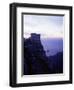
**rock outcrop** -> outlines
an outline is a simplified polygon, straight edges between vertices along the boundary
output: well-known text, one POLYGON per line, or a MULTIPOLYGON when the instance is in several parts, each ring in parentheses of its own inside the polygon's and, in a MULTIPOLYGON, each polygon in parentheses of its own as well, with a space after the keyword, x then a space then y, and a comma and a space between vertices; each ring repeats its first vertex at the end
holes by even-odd
POLYGON ((23 74, 25 75, 29 75, 42 74, 46 74, 59 73, 63 73, 63 53, 62 52, 57 54, 57 55, 52 56, 48 57, 47 57, 43 47, 41 43, 40 36, 40 34, 37 34, 33 33, 30 35, 32 36, 27 39, 24 39, 24 63, 23 67, 24 65, 24 70, 23 74))

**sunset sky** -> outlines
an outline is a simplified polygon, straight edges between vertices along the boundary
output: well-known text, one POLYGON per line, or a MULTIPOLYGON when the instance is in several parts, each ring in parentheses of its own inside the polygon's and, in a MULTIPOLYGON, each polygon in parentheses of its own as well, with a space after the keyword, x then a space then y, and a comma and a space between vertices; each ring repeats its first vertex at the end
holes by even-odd
POLYGON ((64 23, 64 16, 51 16, 37 15, 24 15, 23 18, 24 16, 23 20, 24 18, 23 22, 24 26, 23 24, 24 28, 24 37, 26 38, 30 37, 31 32, 32 33, 36 33, 41 35, 41 38, 63 38, 64 23))

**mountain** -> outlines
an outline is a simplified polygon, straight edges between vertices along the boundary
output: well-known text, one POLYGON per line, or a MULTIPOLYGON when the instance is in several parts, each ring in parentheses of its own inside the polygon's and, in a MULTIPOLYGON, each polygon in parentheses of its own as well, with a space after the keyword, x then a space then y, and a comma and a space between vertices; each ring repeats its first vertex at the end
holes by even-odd
POLYGON ((58 73, 62 73, 63 72, 62 68, 63 62, 63 53, 60 53, 62 52, 55 54, 57 55, 49 56, 50 57, 47 56, 43 46, 41 42, 40 35, 40 34, 33 33, 30 35, 32 36, 27 39, 24 38, 24 63, 23 64, 24 70, 23 74, 25 75, 29 75, 42 74, 47 74, 58 73))
POLYGON ((59 52, 55 55, 47 57, 49 58, 48 63, 50 63, 50 68, 51 66, 52 73, 63 73, 63 52, 59 52))

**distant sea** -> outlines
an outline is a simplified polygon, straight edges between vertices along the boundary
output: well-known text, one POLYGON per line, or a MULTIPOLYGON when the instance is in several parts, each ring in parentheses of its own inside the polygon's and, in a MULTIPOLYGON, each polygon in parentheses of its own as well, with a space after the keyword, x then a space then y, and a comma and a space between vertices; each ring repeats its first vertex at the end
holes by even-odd
POLYGON ((46 56, 52 56, 58 53, 59 52, 63 52, 63 39, 57 38, 59 39, 52 38, 54 39, 41 39, 41 42, 46 53, 46 56))

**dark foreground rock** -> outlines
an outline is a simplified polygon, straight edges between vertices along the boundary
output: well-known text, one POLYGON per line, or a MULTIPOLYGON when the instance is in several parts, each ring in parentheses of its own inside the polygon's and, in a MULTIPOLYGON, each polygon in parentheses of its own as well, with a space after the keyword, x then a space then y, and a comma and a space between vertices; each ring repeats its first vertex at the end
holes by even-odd
POLYGON ((63 53, 58 53, 57 55, 49 57, 46 56, 45 52, 40 40, 40 35, 38 34, 33 33, 32 35, 31 33, 31 37, 27 39, 24 39, 24 63, 23 67, 24 65, 24 70, 23 74, 26 75, 42 74, 47 74, 58 73, 62 73, 63 71, 62 67, 63 65, 63 53))

